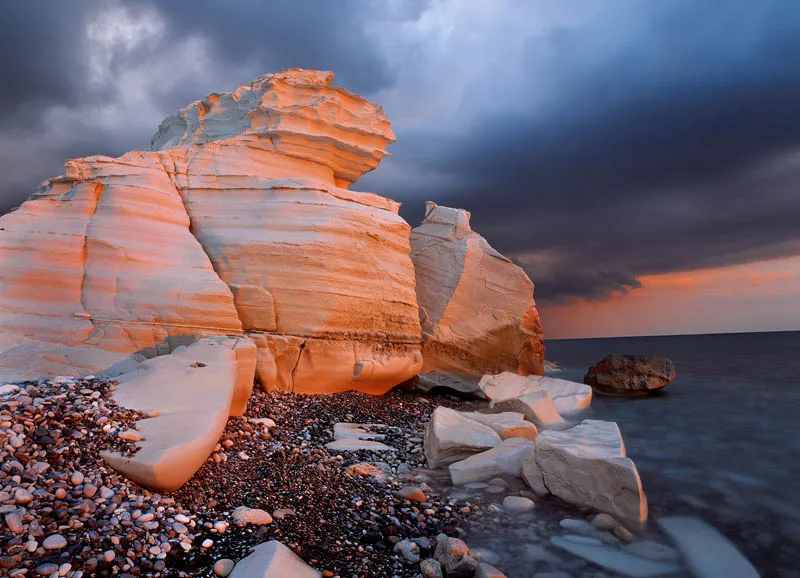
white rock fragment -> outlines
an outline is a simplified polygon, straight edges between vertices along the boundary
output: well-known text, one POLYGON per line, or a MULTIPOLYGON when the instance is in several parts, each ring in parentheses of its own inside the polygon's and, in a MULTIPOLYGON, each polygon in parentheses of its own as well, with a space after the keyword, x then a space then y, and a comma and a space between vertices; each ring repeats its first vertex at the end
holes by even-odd
POLYGON ((513 437, 505 440, 492 449, 473 455, 466 459, 450 464, 449 469, 453 485, 459 485, 476 482, 482 482, 505 475, 520 476, 523 463, 528 456, 533 452, 535 447, 534 443, 527 439, 513 437))
POLYGON ((474 421, 451 409, 437 406, 426 429, 424 444, 424 451, 429 467, 435 468, 465 459, 474 454, 493 448, 501 443, 501 437, 491 428, 474 421))
POLYGON ((537 392, 546 392, 552 399, 555 407, 560 415, 568 415, 586 409, 591 405, 592 397, 592 388, 584 384, 546 376, 534 375, 523 376, 510 372, 505 372, 497 375, 484 375, 479 385, 484 394, 493 402, 512 398, 518 398, 524 395, 537 392))
MULTIPOLYGON (((550 539, 552 544, 576 556, 580 557, 614 572, 634 578, 646 578, 679 572, 680 567, 674 564, 651 561, 625 553, 611 546, 604 545, 597 540, 593 543, 582 543, 577 540, 564 537, 554 537, 550 539)), ((582 536, 576 536, 573 538, 583 538, 585 542, 592 539, 582 536)))
POLYGON ((321 574, 309 566, 293 552, 278 541, 270 541, 258 545, 251 554, 237 563, 229 576, 233 578, 320 578, 321 574))

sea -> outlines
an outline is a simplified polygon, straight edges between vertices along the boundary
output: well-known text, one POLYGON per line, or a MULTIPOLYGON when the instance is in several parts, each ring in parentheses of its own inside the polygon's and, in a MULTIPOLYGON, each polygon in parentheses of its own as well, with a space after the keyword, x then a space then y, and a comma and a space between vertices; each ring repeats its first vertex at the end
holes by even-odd
POLYGON ((588 368, 609 354, 638 354, 672 358, 677 368, 677 377, 661 394, 642 398, 614 398, 597 396, 585 417, 618 422, 629 455, 637 465, 649 503, 651 519, 669 515, 688 515, 700 517, 728 537, 765 577, 800 577, 800 332, 777 332, 590 339, 551 340, 546 342, 546 358, 564 368, 551 376, 581 382, 588 368))

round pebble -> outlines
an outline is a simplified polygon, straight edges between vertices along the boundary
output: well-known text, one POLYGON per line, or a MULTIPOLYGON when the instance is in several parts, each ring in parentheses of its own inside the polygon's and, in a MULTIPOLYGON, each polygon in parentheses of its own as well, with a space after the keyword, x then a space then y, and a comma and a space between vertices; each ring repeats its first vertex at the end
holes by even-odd
POLYGON ((236 563, 230 559, 224 558, 217 561, 214 565, 213 570, 216 576, 224 578, 230 575, 236 563))

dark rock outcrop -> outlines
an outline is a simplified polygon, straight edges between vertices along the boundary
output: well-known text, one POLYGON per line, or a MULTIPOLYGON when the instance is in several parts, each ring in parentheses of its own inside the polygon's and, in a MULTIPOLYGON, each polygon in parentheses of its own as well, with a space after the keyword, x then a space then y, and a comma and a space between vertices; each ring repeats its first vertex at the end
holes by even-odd
POLYGON ((676 366, 670 359, 635 355, 610 355, 590 368, 584 377, 584 383, 591 386, 596 393, 606 395, 629 396, 640 396, 652 393, 663 388, 671 382, 676 376, 676 366))

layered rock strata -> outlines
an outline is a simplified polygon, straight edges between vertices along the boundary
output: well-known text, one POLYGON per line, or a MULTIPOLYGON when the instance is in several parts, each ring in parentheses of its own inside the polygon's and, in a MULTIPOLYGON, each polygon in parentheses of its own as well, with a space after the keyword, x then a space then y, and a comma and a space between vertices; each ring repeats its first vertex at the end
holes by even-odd
POLYGON ((470 228, 470 213, 464 210, 439 206, 429 201, 424 222, 411 232, 412 259, 414 264, 423 340, 423 373, 439 373, 478 376, 509 371, 524 374, 543 374, 544 352, 542 328, 535 305, 533 284, 523 269, 491 247, 487 241, 470 228))
POLYGON ((91 157, 67 162, 66 175, 51 180, 16 212, 0 218, 0 257, 5 265, 0 274, 0 379, 13 380, 48 374, 81 374, 106 370, 137 352, 149 356, 165 353, 200 336, 212 334, 248 335, 257 346, 257 379, 264 388, 313 393, 355 389, 378 394, 415 375, 421 366, 420 331, 407 224, 398 214, 399 204, 378 195, 349 191, 346 187, 379 164, 394 136, 381 108, 331 84, 332 72, 293 70, 263 77, 232 92, 212 95, 165 119, 154 138, 151 152, 134 151, 119 158, 91 157))

